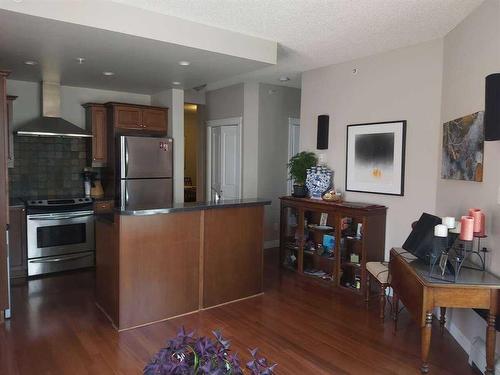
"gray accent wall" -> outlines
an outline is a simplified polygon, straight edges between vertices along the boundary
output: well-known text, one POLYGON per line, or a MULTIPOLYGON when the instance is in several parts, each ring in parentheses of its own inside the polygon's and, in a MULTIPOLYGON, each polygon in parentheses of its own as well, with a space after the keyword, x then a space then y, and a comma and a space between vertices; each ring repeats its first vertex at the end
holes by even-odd
POLYGON ((300 107, 301 89, 265 84, 259 84, 259 91, 258 163, 258 196, 272 200, 271 206, 266 206, 264 236, 265 240, 268 244, 279 240, 279 234, 280 206, 279 197, 287 194, 287 170, 286 165, 288 161, 288 130, 289 118, 300 118, 300 107))
POLYGON ((240 117, 243 115, 244 105, 244 84, 238 84, 207 92, 206 95, 206 120, 213 120, 236 117, 240 117))

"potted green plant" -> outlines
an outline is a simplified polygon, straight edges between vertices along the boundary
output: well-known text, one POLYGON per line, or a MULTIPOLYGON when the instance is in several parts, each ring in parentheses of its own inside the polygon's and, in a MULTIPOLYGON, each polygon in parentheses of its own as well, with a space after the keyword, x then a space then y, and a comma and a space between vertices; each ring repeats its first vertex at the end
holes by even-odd
POLYGON ((318 161, 316 154, 312 152, 302 151, 294 156, 290 159, 287 165, 289 170, 290 179, 293 180, 293 191, 292 195, 295 197, 304 197, 308 194, 305 185, 307 173, 307 169, 317 165, 318 161))

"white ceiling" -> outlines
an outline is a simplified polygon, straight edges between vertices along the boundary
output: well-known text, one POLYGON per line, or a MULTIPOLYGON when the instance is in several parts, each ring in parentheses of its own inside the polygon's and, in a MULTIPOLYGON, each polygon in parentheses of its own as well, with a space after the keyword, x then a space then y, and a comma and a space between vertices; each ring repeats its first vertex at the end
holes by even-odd
POLYGON ((10 78, 27 81, 45 81, 59 82, 64 85, 151 94, 173 87, 190 88, 261 68, 270 64, 259 61, 166 42, 149 38, 144 38, 112 31, 18 13, 0 9, 0 68, 12 71, 10 78), (29 66, 23 63, 28 60, 34 60, 39 63, 35 66, 29 66), (191 61, 191 65, 187 67, 179 66, 181 60, 191 61), (109 77, 103 76, 103 71, 112 71, 116 75, 109 77), (85 64, 77 64, 76 57, 85 57, 85 64), (181 82, 178 87, 171 84, 175 81, 181 82))
POLYGON ((250 0, 112 0, 133 6, 263 38, 277 41, 280 47, 278 51, 278 64, 259 71, 219 82, 225 84, 243 79, 253 79, 276 83, 279 76, 283 74, 292 76, 291 85, 300 86, 300 72, 323 66, 347 61, 441 37, 450 31, 484 0, 250 0))
POLYGON ((319 67, 342 62, 442 37, 484 0, 112 0, 72 1, 0 0, 0 31, 0 67, 12 70, 11 78, 31 81, 48 80, 59 80, 62 84, 151 94, 172 87, 173 80, 182 82, 181 87, 189 88, 208 82, 211 89, 246 80, 282 84, 278 79, 284 75, 292 78, 286 85, 299 87, 301 72, 319 67), (180 60, 188 60, 193 63, 188 69, 176 64, 180 60), (24 60, 37 60, 40 64, 34 67, 23 65, 24 60), (85 64, 79 66, 74 59, 80 56, 87 58, 85 64), (102 77, 102 71, 112 71, 117 74, 112 77, 102 77), (278 42, 278 63, 273 65, 276 48, 274 41, 278 42))

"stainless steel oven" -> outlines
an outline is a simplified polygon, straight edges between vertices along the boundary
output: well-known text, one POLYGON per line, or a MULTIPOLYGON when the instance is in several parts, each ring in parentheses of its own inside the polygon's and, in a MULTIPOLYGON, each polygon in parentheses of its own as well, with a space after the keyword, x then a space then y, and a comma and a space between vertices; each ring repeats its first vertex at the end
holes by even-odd
POLYGON ((77 199, 28 201, 27 214, 27 239, 28 261, 28 276, 38 275, 48 273, 85 267, 94 266, 95 260, 94 213, 92 209, 92 201, 88 198, 77 199))

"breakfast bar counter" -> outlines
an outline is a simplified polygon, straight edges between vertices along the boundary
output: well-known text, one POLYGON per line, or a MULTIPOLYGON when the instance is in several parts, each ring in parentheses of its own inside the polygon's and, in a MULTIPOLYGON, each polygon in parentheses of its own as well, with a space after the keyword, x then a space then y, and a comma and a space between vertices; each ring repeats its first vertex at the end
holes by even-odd
POLYGON ((262 280, 263 272, 263 227, 264 207, 269 201, 258 199, 242 199, 216 202, 176 204, 169 207, 129 207, 125 210, 117 209, 111 214, 96 219, 96 303, 118 330, 130 329, 261 294, 263 290, 262 280))

